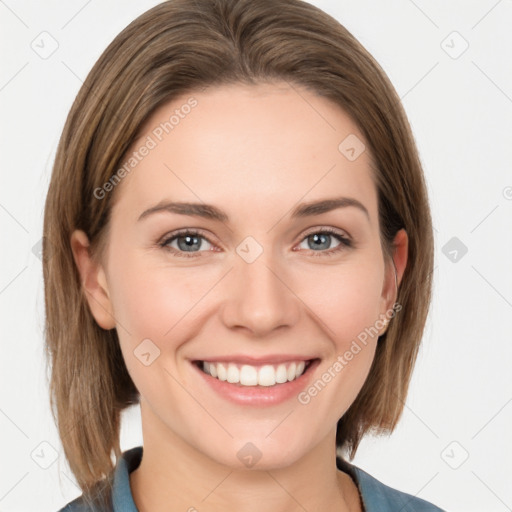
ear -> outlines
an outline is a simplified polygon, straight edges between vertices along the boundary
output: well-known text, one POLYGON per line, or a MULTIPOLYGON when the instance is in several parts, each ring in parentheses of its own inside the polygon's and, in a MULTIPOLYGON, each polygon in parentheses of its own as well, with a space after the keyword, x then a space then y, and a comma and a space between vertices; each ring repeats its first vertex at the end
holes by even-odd
POLYGON ((82 287, 89 305, 91 312, 99 326, 106 330, 114 328, 116 323, 110 298, 105 273, 102 266, 91 258, 89 241, 87 235, 81 230, 75 230, 71 236, 70 242, 73 255, 76 264, 81 278, 82 287))
POLYGON ((393 243, 393 250, 392 252, 393 262, 389 261, 386 262, 386 269, 381 298, 381 303, 380 318, 385 318, 386 325, 380 335, 384 334, 390 317, 385 312, 391 311, 397 299, 398 289, 400 284, 407 264, 408 254, 408 237, 405 229, 400 229, 395 236, 393 243), (395 268, 396 270, 396 283, 395 280, 395 268))

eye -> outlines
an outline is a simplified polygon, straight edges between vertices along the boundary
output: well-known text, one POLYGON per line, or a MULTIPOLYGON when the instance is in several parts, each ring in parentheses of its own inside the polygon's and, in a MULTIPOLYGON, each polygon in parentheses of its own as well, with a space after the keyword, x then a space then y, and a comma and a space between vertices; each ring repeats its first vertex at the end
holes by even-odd
POLYGON ((313 251, 312 255, 316 257, 319 256, 328 256, 333 255, 345 249, 353 246, 351 239, 343 235, 343 233, 331 228, 323 228, 320 230, 309 232, 300 244, 305 243, 309 245, 308 249, 313 251), (333 248, 331 248, 331 238, 337 239, 339 243, 333 248), (319 251, 315 249, 330 249, 319 251), (313 246, 313 250, 309 248, 313 246))
POLYGON ((193 253, 202 252, 195 250, 201 248, 203 239, 210 244, 212 243, 203 235, 198 231, 193 231, 185 229, 172 234, 159 243, 160 246, 171 252, 176 256, 181 257, 195 257, 200 255, 193 253), (170 245, 176 242, 177 247, 170 245))
MULTIPOLYGON (((187 229, 185 229, 172 233, 157 245, 171 252, 174 256, 181 257, 197 257, 201 256, 201 252, 210 251, 213 249, 207 249, 199 250, 204 246, 203 241, 213 246, 213 244, 200 231, 187 229)), ((331 228, 317 228, 317 231, 310 231, 302 240, 301 244, 305 243, 310 244, 313 249, 309 247, 305 249, 310 250, 312 256, 328 256, 333 255, 353 246, 351 239, 343 235, 343 233, 331 228), (331 241, 332 237, 338 241, 338 245, 331 249, 331 241), (319 251, 316 249, 328 249, 319 251)))

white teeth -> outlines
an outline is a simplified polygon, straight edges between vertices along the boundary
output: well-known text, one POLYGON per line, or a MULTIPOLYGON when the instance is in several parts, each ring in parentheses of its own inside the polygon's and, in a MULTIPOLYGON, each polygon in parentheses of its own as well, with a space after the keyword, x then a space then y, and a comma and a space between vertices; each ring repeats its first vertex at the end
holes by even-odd
POLYGON ((285 363, 276 366, 272 365, 265 365, 258 367, 247 365, 240 366, 232 363, 213 363, 203 362, 202 367, 204 372, 220 380, 235 384, 238 383, 243 386, 272 386, 294 380, 302 375, 305 369, 305 361, 285 363))
POLYGON ((282 383, 287 382, 288 378, 287 377, 287 370, 285 365, 284 364, 280 364, 277 368, 277 370, 275 376, 275 381, 278 383, 282 383))
MULTIPOLYGON (((217 374, 217 378, 222 381, 226 381, 227 379, 227 372, 226 367, 222 364, 220 363, 216 365, 212 363, 210 363, 210 367, 212 366, 216 366, 217 374)), ((209 372, 211 373, 209 374, 213 376, 213 372, 209 372)))
MULTIPOLYGON (((258 374, 258 384, 261 386, 271 386, 275 385, 276 381, 275 369, 270 365, 264 365, 259 369, 258 374)), ((245 384, 242 381, 241 384, 245 384)))
POLYGON ((240 370, 239 378, 238 381, 243 383, 248 386, 250 385, 253 386, 258 384, 258 371, 254 367, 247 365, 243 365, 240 370))
POLYGON ((296 365, 297 364, 293 363, 288 367, 288 369, 287 373, 288 381, 292 381, 295 377, 296 369, 296 365))
POLYGON ((235 365, 231 364, 228 365, 227 374, 227 382, 231 383, 235 383, 239 382, 240 378, 240 373, 238 369, 235 365))

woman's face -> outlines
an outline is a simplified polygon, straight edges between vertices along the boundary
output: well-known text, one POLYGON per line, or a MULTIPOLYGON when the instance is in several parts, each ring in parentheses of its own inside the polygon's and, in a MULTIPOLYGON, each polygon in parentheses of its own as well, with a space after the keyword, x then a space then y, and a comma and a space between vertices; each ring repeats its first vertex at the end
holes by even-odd
MULTIPOLYGON (((160 107, 146 123, 144 133, 133 146, 120 184, 102 189, 115 195, 107 251, 96 275, 97 284, 88 295, 91 309, 101 327, 117 329, 125 363, 142 399, 143 426, 151 435, 178 439, 215 461, 232 466, 247 465, 247 456, 258 459, 258 467, 288 466, 335 432, 337 421, 354 401, 369 372, 378 339, 395 298, 395 275, 392 266, 386 266, 380 244, 376 189, 370 173, 370 157, 358 128, 338 106, 300 87, 281 84, 252 86, 228 85, 184 96, 160 107), (195 361, 224 362, 217 370, 217 379, 202 372, 195 361), (315 360, 298 380, 281 381, 295 376, 291 362, 315 360), (246 386, 218 379, 226 368, 228 380, 235 380, 240 369, 246 386), (344 198, 338 205, 304 206, 344 198), (194 203, 194 207, 168 206, 172 203, 194 203)), ((406 239, 400 232, 396 260, 399 280, 405 267, 406 239)))

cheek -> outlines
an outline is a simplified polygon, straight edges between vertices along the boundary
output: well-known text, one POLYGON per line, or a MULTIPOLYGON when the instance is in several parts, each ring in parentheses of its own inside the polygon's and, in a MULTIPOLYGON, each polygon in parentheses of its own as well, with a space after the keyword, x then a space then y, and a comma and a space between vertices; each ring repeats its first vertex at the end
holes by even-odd
POLYGON ((314 275, 314 279, 297 278, 299 295, 315 317, 321 320, 320 324, 324 327, 327 336, 337 341, 341 348, 355 338, 366 328, 373 326, 379 317, 380 300, 382 289, 383 271, 378 261, 362 261, 355 264, 319 269, 314 275))
POLYGON ((193 269, 172 269, 147 265, 144 260, 151 260, 147 257, 134 255, 125 257, 112 273, 113 279, 113 292, 111 296, 114 307, 116 320, 134 336, 159 340, 171 332, 178 323, 186 322, 185 317, 202 294, 196 289, 193 269))
POLYGON ((310 315, 323 330, 322 334, 330 341, 324 353, 325 357, 318 371, 317 377, 298 397, 299 403, 305 406, 311 415, 327 419, 326 424, 332 426, 341 418, 356 398, 368 376, 375 354, 378 338, 375 323, 378 318, 383 275, 378 260, 369 258, 365 261, 361 258, 356 262, 352 261, 350 265, 325 268, 316 272, 313 279, 300 279, 301 287, 299 295, 306 305, 310 315))
MULTIPOLYGON (((165 369, 173 371, 180 344, 193 337, 196 324, 192 321, 194 314, 194 306, 205 292, 196 285, 196 280, 191 278, 194 269, 171 269, 153 265, 149 267, 147 260, 152 259, 143 255, 129 254, 127 250, 125 258, 119 259, 119 265, 111 267, 111 294, 120 345, 127 368, 136 386, 144 397, 156 397, 163 386, 172 385, 172 381, 165 369), (143 354, 149 354, 145 360, 143 354)), ((179 394, 178 386, 174 391, 179 394)))

